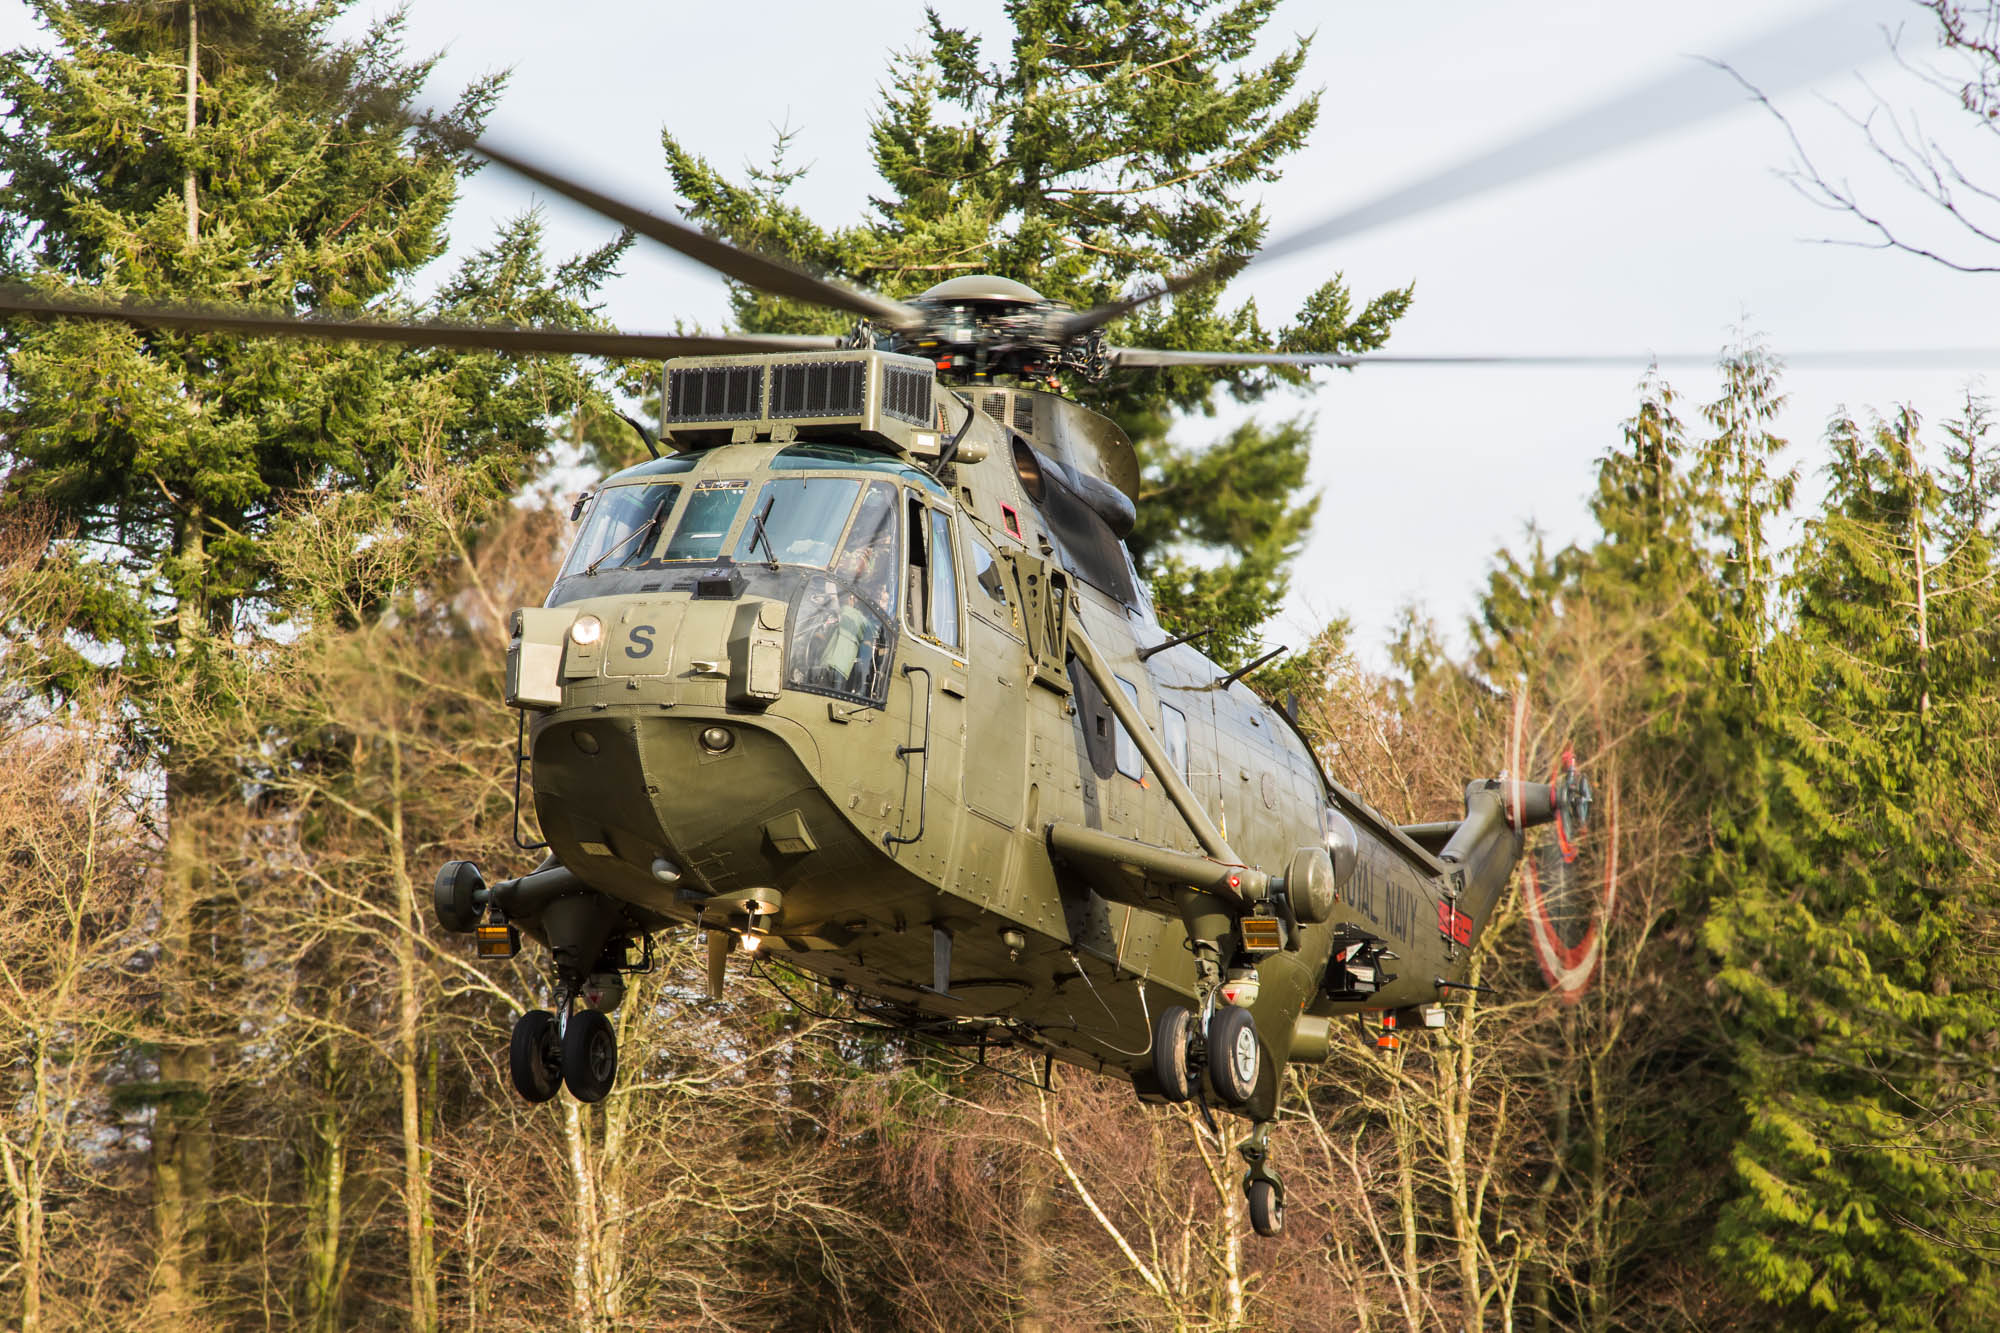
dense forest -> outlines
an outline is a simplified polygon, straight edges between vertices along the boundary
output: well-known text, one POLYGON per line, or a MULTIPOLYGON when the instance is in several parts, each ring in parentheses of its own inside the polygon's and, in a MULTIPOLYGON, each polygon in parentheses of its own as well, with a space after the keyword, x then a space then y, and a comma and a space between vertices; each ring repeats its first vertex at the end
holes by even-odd
MULTIPOLYGON (((1772 435, 1784 367, 1754 343, 1725 351, 1720 395, 1694 404, 1651 375, 1597 461, 1588 539, 1497 552, 1468 636, 1409 614, 1381 671, 1359 665, 1342 623, 1255 681, 1297 702, 1326 767, 1398 820, 1449 819, 1465 778, 1575 743, 1601 791, 1597 883, 1560 907, 1578 984, 1560 988, 1510 897, 1446 1026, 1387 1050, 1361 1035, 1289 1075, 1278 1138, 1290 1185, 1284 1238, 1251 1236, 1233 1158, 1243 1127, 1135 1102, 1128 1085, 1058 1068, 1054 1088, 853 1022, 836 995, 743 958, 724 1000, 705 998, 698 938, 669 936, 618 1012, 622 1083, 602 1104, 522 1104, 502 1068, 512 1017, 548 1000, 534 954, 483 966, 430 918, 429 876, 449 856, 514 866, 515 717, 499 702, 508 610, 541 601, 569 531, 547 481, 557 459, 629 462, 638 445, 614 412, 656 368, 21 321, 0 330, 0 1307, 13 1328, 1644 1329, 1990 1329, 2000 1323, 2000 435, 1977 396, 1945 422, 1885 404, 1790 445, 1772 435), (1794 504, 1801 468, 1824 479, 1813 507, 1794 504)), ((388 19, 352 42, 332 36, 340 3, 36 0, 48 41, 0 59, 0 274, 53 289, 585 326, 626 244, 554 261, 531 214, 439 278, 464 152, 504 81, 445 96, 442 126, 412 132, 401 114, 429 74, 388 19)), ((1303 44, 1255 58, 1268 1, 1155 0, 1112 26, 1076 0, 1016 0, 1003 52, 937 18, 884 84, 870 143, 882 179, 869 217, 829 228, 789 204, 785 158, 735 184, 670 133, 664 166, 705 226, 899 296, 973 256, 1081 305, 1197 258, 1253 254, 1266 221, 1247 201, 1314 128, 1318 98, 1297 88, 1303 44), (1152 188, 1091 195, 1111 163, 1152 188)), ((1172 624, 1217 626, 1217 655, 1250 661, 1312 518, 1306 420, 1242 426, 1202 449, 1169 444, 1166 428, 1222 394, 1283 399, 1284 377, 1249 371, 1078 388, 1129 428, 1147 470, 1134 553, 1172 624)), ((1333 277, 1275 331, 1209 286, 1141 317, 1129 340, 1155 346, 1364 350, 1384 344, 1412 291, 1358 298, 1333 277)), ((743 292, 734 316, 748 330, 819 328, 810 312, 743 292)), ((2000 116, 2000 57, 1963 94, 1973 115, 2000 116)), ((1939 4, 1945 34, 1975 54, 1989 27, 1939 4)))

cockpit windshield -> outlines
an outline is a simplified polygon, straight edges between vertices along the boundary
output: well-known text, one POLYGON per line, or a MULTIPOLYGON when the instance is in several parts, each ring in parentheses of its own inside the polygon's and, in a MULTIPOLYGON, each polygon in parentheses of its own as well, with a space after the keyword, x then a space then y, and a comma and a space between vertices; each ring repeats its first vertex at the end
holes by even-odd
POLYGON ((645 563, 661 538, 682 487, 676 483, 610 486, 595 496, 583 528, 561 572, 561 578, 606 568, 630 568, 645 563))
POLYGON ((733 557, 739 562, 761 561, 826 568, 844 529, 861 485, 857 479, 816 477, 768 481, 749 510, 750 518, 736 544, 733 557))
POLYGON ((661 562, 713 560, 720 556, 725 538, 739 508, 748 485, 747 481, 725 479, 698 482, 672 538, 658 554, 657 560, 661 562))

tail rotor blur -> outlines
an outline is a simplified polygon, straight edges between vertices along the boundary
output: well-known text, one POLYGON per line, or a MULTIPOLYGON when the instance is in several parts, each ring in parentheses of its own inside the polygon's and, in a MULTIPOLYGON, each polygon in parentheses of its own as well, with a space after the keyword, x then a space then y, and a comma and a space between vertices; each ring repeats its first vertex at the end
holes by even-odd
POLYGON ((1516 695, 1509 744, 1509 774, 1517 775, 1512 812, 1516 830, 1538 839, 1521 861, 1522 899, 1533 954, 1546 982, 1565 1004, 1576 1004, 1592 987, 1601 968, 1606 930, 1618 904, 1618 793, 1615 780, 1609 782, 1601 799, 1570 741, 1549 762, 1547 784, 1526 781, 1524 774, 1543 771, 1540 752, 1552 747, 1531 728, 1526 692, 1516 695), (1547 822, 1548 833, 1531 835, 1530 826, 1547 822))

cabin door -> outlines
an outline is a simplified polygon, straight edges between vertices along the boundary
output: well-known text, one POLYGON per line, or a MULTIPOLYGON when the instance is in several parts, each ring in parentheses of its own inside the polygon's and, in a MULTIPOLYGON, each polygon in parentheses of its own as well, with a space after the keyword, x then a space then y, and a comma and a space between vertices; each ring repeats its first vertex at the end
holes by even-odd
POLYGON ((1007 570, 976 531, 966 529, 968 634, 966 758, 963 783, 968 808, 1012 829, 1023 821, 1027 750, 1027 694, 1031 681, 1016 591, 1008 586, 1007 570))
POLYGON ((941 876, 948 862, 957 820, 961 768, 964 756, 967 693, 964 620, 950 516, 913 490, 905 492, 903 599, 903 635, 890 712, 896 713, 896 693, 903 692, 905 737, 897 751, 905 766, 903 817, 891 845, 910 846, 922 868, 941 876))

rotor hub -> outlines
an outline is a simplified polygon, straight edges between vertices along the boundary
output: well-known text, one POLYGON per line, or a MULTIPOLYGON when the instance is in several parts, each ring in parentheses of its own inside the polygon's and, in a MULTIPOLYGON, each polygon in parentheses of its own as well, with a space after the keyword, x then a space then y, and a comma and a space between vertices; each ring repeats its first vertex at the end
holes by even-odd
POLYGON ((940 377, 954 383, 984 383, 1000 377, 1045 381, 1064 370, 1091 381, 1101 380, 1110 370, 1110 357, 1102 333, 1094 329, 1077 337, 1064 333, 1064 320, 1073 310, 1016 280, 989 274, 973 274, 938 283, 908 303, 925 317, 920 327, 887 335, 891 350, 928 359, 937 366, 940 377))

